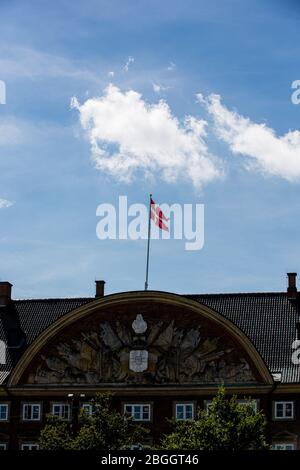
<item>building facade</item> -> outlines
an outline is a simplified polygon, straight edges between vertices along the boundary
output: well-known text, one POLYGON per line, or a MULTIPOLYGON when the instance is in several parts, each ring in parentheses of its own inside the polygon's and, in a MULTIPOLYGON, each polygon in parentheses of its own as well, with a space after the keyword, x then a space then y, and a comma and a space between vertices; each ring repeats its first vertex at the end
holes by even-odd
POLYGON ((219 385, 224 382, 228 395, 236 394, 241 403, 250 396, 255 409, 263 409, 268 421, 268 439, 275 449, 300 449, 300 378, 297 354, 299 323, 299 306, 295 273, 290 273, 287 292, 271 293, 184 295, 155 291, 139 291, 104 295, 104 281, 96 281, 96 298, 13 300, 11 294, 12 284, 0 281, 0 449, 38 449, 38 437, 49 413, 59 416, 76 428, 78 413, 81 407, 91 413, 91 400, 97 392, 108 391, 113 393, 113 406, 122 413, 127 413, 150 428, 149 444, 157 442, 162 434, 168 430, 167 418, 193 419, 198 407, 207 408, 219 385))

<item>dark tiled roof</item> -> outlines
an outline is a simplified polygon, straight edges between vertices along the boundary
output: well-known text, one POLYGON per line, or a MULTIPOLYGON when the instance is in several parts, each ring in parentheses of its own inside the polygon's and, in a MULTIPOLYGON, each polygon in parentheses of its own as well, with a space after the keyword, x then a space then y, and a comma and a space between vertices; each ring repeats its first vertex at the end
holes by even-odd
POLYGON ((281 372, 282 376, 282 382, 287 383, 300 382, 299 366, 293 364, 291 360, 292 352, 292 343, 297 338, 296 328, 296 324, 299 320, 300 305, 295 301, 287 299, 287 293, 251 293, 249 294, 227 294, 187 295, 187 297, 202 303, 215 310, 238 326, 250 339, 264 360, 269 369, 272 373, 281 372))
POLYGON ((4 382, 8 375, 7 371, 11 369, 15 365, 22 353, 37 337, 40 333, 66 313, 71 311, 85 304, 94 300, 94 298, 76 298, 72 299, 57 299, 21 300, 12 302, 6 307, 0 307, 0 339, 4 340, 6 344, 10 344, 9 333, 20 329, 23 333, 23 338, 20 338, 20 342, 23 346, 19 348, 8 348, 7 353, 6 362, 5 366, 0 364, 0 384, 4 382))
MULTIPOLYGON (((299 366, 292 365, 291 358, 292 350, 291 346, 296 337, 296 324, 299 319, 300 306, 294 301, 288 300, 286 293, 247 293, 243 294, 221 294, 187 295, 183 296, 208 306, 237 325, 251 340, 264 360, 271 372, 282 372, 282 383, 300 383, 299 366)), ((77 298, 71 299, 22 300, 12 302, 8 307, 0 307, 0 338, 7 343, 8 339, 8 331, 19 330, 23 331, 22 348, 9 348, 6 360, 6 365, 0 365, 0 384, 5 381, 9 372, 24 351, 35 339, 42 332, 51 324, 67 313, 94 300, 94 298, 77 298)))

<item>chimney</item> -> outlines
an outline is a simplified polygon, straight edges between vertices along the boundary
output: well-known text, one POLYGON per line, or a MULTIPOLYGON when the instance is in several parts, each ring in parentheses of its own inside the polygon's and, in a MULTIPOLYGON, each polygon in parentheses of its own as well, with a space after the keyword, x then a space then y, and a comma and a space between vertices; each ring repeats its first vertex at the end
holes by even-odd
POLYGON ((297 273, 287 273, 288 279, 288 284, 287 293, 288 299, 296 299, 297 297, 297 290, 296 281, 297 273))
POLYGON ((104 292, 105 282, 104 280, 95 280, 96 288, 95 298, 99 298, 104 296, 104 292))
POLYGON ((8 304, 11 300, 11 296, 12 284, 6 281, 0 281, 0 307, 8 305, 8 304))

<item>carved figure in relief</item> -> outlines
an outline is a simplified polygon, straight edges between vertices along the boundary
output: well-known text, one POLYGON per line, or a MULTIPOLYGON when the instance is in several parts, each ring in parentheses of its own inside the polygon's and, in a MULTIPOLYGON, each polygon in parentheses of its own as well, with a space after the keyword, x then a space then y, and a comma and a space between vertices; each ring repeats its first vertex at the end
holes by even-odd
POLYGON ((69 341, 57 345, 47 357, 43 356, 35 371, 30 373, 28 379, 29 383, 70 384, 132 383, 141 384, 193 383, 246 382, 254 382, 255 378, 246 359, 237 356, 233 347, 226 340, 216 337, 211 337, 201 329, 201 325, 188 328, 180 328, 174 320, 167 322, 146 320, 142 314, 137 314, 133 321, 104 321, 99 323, 99 327, 89 331, 84 331, 76 337, 69 341))

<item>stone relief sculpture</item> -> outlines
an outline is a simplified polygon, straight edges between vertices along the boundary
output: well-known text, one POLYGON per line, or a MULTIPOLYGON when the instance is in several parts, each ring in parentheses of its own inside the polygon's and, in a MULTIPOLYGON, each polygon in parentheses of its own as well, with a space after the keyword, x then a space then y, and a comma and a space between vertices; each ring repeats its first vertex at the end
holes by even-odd
POLYGON ((201 337, 201 327, 193 327, 189 329, 183 329, 177 326, 174 320, 167 323, 160 321, 153 324, 150 329, 142 314, 138 314, 132 324, 127 325, 118 321, 104 321, 100 323, 98 329, 82 333, 68 342, 57 344, 50 356, 41 356, 41 362, 33 373, 29 374, 28 383, 43 384, 87 384, 91 385, 107 383, 161 384, 217 383, 222 382, 236 383, 255 382, 255 378, 246 359, 237 357, 233 348, 224 346, 224 341, 219 338, 201 337))

